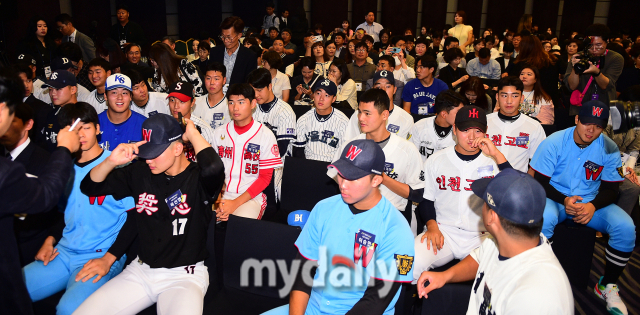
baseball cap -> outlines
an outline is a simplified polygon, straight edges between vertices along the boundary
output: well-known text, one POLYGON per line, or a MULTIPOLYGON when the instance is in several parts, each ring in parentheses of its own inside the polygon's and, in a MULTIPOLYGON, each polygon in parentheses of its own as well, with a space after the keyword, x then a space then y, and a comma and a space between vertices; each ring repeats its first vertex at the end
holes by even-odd
POLYGON ((371 174, 381 175, 384 170, 385 164, 385 156, 381 147, 372 140, 363 139, 361 140, 354 140, 350 142, 345 146, 339 159, 327 167, 336 169, 346 180, 355 180, 371 174))
POLYGON ((143 140, 147 141, 146 143, 140 146, 138 156, 143 159, 154 159, 164 152, 169 146, 173 142, 181 138, 183 133, 179 124, 175 118, 166 114, 158 113, 145 120, 142 125, 142 132, 143 140))
POLYGON ((63 88, 67 86, 76 86, 77 84, 76 78, 74 74, 68 71, 64 70, 53 71, 50 77, 41 87, 44 88, 48 88, 50 87, 55 89, 59 89, 63 88))
POLYGON ((382 70, 377 72, 376 72, 373 77, 373 85, 375 85, 378 80, 381 79, 386 79, 391 85, 395 85, 395 79, 392 71, 382 70))
POLYGON ((52 60, 51 65, 51 69, 52 71, 61 70, 67 70, 70 68, 74 67, 74 66, 69 58, 65 57, 57 57, 52 60))
POLYGON ((17 63, 19 64, 30 65, 36 65, 36 61, 31 55, 27 54, 20 54, 17 59, 17 63))
POLYGON ((487 128, 487 124, 486 113, 483 109, 477 106, 473 105, 468 105, 461 108, 456 115, 455 120, 455 124, 457 129, 463 131, 473 128, 477 128, 486 133, 487 128))
POLYGON ((337 88, 336 84, 332 81, 328 79, 322 79, 324 80, 319 80, 315 83, 313 87, 313 90, 314 94, 317 90, 321 89, 331 96, 335 96, 337 93, 337 88))
POLYGON ((310 214, 310 211, 304 210, 297 210, 292 212, 288 214, 287 221, 288 225, 293 226, 297 226, 301 228, 303 228, 307 221, 310 214))
POLYGON ((121 74, 117 73, 119 74, 113 74, 108 77, 105 83, 105 90, 107 91, 112 90, 116 88, 124 88, 128 90, 128 91, 132 91, 131 84, 132 86, 131 81, 129 77, 125 75, 121 74))
POLYGON ((579 121, 583 124, 596 124, 604 129, 607 127, 609 116, 609 107, 602 102, 598 100, 591 100, 582 104, 578 115, 579 121))
POLYGON ((493 178, 484 178, 476 180, 472 183, 471 187, 474 194, 481 198, 487 203, 489 207, 499 215, 513 222, 521 225, 530 226, 539 222, 543 219, 543 215, 546 204, 546 194, 544 189, 540 183, 528 174, 510 168, 502 171, 493 178))
POLYGON ((176 82, 170 86, 168 90, 169 92, 167 99, 170 97, 174 97, 178 98, 181 102, 186 102, 194 98, 194 87, 191 83, 185 82, 176 82))

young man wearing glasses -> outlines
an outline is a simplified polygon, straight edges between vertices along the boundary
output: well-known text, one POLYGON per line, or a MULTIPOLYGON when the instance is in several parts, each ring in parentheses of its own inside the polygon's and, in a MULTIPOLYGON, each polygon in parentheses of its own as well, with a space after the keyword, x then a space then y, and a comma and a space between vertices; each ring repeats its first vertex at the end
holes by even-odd
POLYGON ((239 44, 239 39, 242 35, 244 27, 244 22, 238 16, 232 16, 225 19, 221 25, 221 34, 219 37, 224 45, 219 45, 211 49, 210 54, 210 61, 215 62, 219 62, 225 65, 227 71, 226 75, 227 81, 224 90, 226 92, 228 86, 238 83, 244 83, 249 73, 257 68, 257 56, 249 49, 239 44))

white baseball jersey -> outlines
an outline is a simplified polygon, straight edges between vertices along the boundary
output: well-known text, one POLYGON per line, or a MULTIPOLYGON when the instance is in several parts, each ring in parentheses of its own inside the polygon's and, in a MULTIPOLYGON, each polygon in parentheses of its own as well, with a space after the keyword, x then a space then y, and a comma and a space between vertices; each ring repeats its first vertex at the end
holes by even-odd
POLYGON ((338 149, 342 145, 345 140, 344 136, 349 119, 346 115, 339 110, 332 109, 332 113, 324 120, 320 120, 316 110, 309 110, 297 120, 297 141, 293 142, 293 146, 298 147, 304 147, 305 157, 308 159, 331 162, 338 149))
POLYGON ((224 193, 224 199, 235 199, 247 190, 255 181, 259 176, 260 169, 279 168, 283 166, 275 136, 262 124, 254 122, 250 129, 244 133, 240 135, 235 131, 234 122, 230 122, 214 131, 214 140, 212 145, 220 156, 224 164, 225 170, 225 181, 226 187, 224 193))
POLYGON ((420 120, 414 124, 409 133, 408 138, 417 148, 422 157, 423 162, 436 152, 441 150, 450 146, 454 146, 455 142, 452 130, 445 134, 437 134, 435 127, 435 120, 436 116, 431 116, 420 120))
MULTIPOLYGON (((387 130, 390 132, 395 134, 404 139, 407 139, 410 130, 414 124, 413 117, 403 109, 395 104, 391 112, 387 121, 387 130)), ((359 125, 358 116, 359 111, 357 109, 350 119, 345 138, 349 141, 353 139, 361 133, 359 125)))
POLYGON ((470 256, 479 263, 468 306, 467 315, 488 314, 552 314, 565 315, 574 314, 574 300, 569 282, 563 269, 553 252, 545 237, 541 233, 540 237, 541 241, 540 245, 505 260, 500 258, 500 254, 494 239, 490 238, 485 239, 481 246, 471 252, 470 256))
POLYGON ((77 84, 77 100, 80 102, 85 102, 89 103, 91 92, 83 86, 79 84, 77 84))
POLYGON ((98 114, 99 114, 107 109, 107 102, 104 94, 100 95, 98 94, 97 89, 93 91, 92 91, 89 96, 85 102, 86 102, 93 106, 98 114))
POLYGON ((464 161, 457 156, 454 145, 433 154, 424 163, 424 198, 433 201, 436 211, 438 224, 452 226, 467 231, 477 231, 482 232, 486 231, 482 219, 482 208, 484 201, 473 193, 470 186, 477 179, 488 177, 493 177, 499 173, 499 169, 493 159, 481 153, 477 158, 471 161, 464 161))
POLYGON ((48 88, 42 88, 42 85, 45 84, 44 82, 39 79, 36 78, 33 82, 33 89, 32 94, 38 99, 48 104, 52 104, 50 97, 48 93, 49 92, 48 88))
MULTIPOLYGON (((410 186, 412 190, 422 189, 424 185, 422 174, 419 166, 422 162, 420 155, 414 145, 410 142, 392 133, 391 132, 390 138, 386 145, 382 148, 385 155, 385 173, 390 177, 395 180, 410 186)), ((404 211, 409 200, 396 194, 384 185, 380 185, 380 193, 391 202, 398 210, 404 211)), ((366 139, 366 134, 360 134, 355 138, 343 142, 333 159, 334 162, 339 159, 342 152, 346 144, 353 140, 360 139, 366 139)), ((333 168, 328 170, 327 175, 333 178, 337 175, 337 171, 333 168)))
POLYGON ((514 121, 504 121, 498 117, 498 113, 492 113, 487 116, 487 135, 498 149, 502 152, 513 168, 523 172, 527 172, 530 159, 532 159, 535 152, 542 141, 546 139, 544 130, 540 123, 526 115, 520 114, 520 117, 514 121))
POLYGON ((130 105, 131 110, 140 114, 148 118, 158 113, 164 113, 162 114, 172 115, 169 107, 167 98, 168 94, 159 92, 148 92, 148 99, 147 103, 143 106, 138 106, 132 101, 130 105))
POLYGON ((226 97, 225 97, 216 104, 210 105, 208 99, 208 95, 204 95, 196 98, 195 109, 192 113, 204 119, 211 128, 216 129, 221 126, 226 125, 231 120, 228 108, 228 101, 226 97))
POLYGON ((296 129, 296 116, 290 105, 280 99, 276 99, 276 101, 268 111, 263 111, 260 105, 257 105, 252 117, 258 122, 264 125, 273 132, 277 140, 290 140, 295 141, 296 137, 295 127, 296 129))

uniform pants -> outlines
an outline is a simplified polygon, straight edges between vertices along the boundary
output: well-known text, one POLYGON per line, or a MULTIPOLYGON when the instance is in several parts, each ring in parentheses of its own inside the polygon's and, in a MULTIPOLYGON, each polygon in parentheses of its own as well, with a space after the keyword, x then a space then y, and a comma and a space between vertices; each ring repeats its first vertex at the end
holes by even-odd
MULTIPOLYGON (((592 218, 586 226, 600 232, 609 234, 609 246, 616 250, 623 252, 632 252, 635 245, 635 226, 630 216, 623 210, 614 203, 603 208, 596 210, 592 218)), ((548 239, 552 237, 554 232, 555 226, 560 222, 573 218, 573 216, 567 215, 565 209, 564 205, 547 198, 544 213, 544 220, 542 232, 548 239)))
POLYGON ((239 206, 233 213, 234 215, 247 218, 256 219, 260 220, 266 208, 267 202, 265 193, 260 193, 254 198, 239 206))
POLYGON ((209 284, 209 278, 207 268, 202 261, 192 266, 184 266, 172 268, 152 268, 138 259, 134 259, 123 272, 104 285, 81 304, 74 314, 85 314, 89 315, 106 314, 136 314, 157 302, 157 311, 158 315, 175 314, 183 315, 195 314, 202 315, 203 307, 203 300, 209 284))
POLYGON ((84 282, 80 281, 76 282, 75 278, 78 273, 89 260, 103 257, 107 250, 99 252, 93 251, 81 253, 71 250, 63 246, 59 245, 55 247, 59 253, 46 267, 42 261, 34 261, 23 268, 23 273, 27 289, 33 301, 39 301, 65 289, 66 291, 60 300, 56 308, 58 314, 72 314, 84 300, 99 288, 121 272, 127 256, 124 256, 113 264, 109 272, 97 282, 93 283, 94 277, 84 282))

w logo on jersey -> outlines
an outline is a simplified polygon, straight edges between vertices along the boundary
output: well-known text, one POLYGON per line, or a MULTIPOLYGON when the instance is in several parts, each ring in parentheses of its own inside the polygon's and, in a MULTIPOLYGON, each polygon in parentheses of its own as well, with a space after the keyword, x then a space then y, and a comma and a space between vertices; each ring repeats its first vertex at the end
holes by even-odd
POLYGON ((586 178, 588 180, 597 180, 603 169, 603 166, 601 166, 593 162, 589 161, 588 161, 582 166, 585 168, 586 178))
POLYGON ((601 117, 602 111, 603 113, 603 108, 594 106, 592 109, 592 116, 597 117, 601 117))
POLYGON ((354 250, 354 262, 357 264, 361 257, 362 259, 362 266, 366 268, 372 259, 378 244, 375 243, 375 235, 371 233, 367 232, 363 230, 359 230, 355 235, 354 250))
POLYGON ((89 203, 92 205, 94 205, 97 199, 97 204, 100 205, 102 205, 106 197, 107 196, 90 196, 89 199, 89 203))
POLYGON ((362 149, 360 149, 356 146, 355 145, 351 145, 347 152, 346 156, 345 157, 350 160, 353 161, 362 151, 362 149))
POLYGON ((151 132, 152 134, 152 129, 142 129, 142 137, 144 141, 150 142, 151 132))

